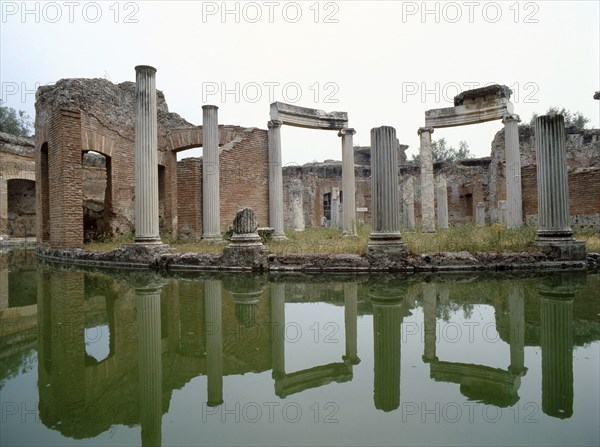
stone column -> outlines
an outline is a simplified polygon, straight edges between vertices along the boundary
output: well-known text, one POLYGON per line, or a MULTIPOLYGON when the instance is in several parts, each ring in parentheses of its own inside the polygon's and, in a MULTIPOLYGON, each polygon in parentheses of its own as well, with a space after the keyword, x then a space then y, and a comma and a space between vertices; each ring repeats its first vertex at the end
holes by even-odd
POLYGON ((447 229, 449 225, 448 220, 448 204, 447 187, 447 183, 445 175, 440 174, 437 179, 436 186, 437 210, 437 222, 438 228, 447 229))
POLYGON ((272 359, 272 377, 276 380, 285 376, 285 323, 285 284, 281 283, 271 283, 270 287, 271 301, 271 315, 272 359))
POLYGON ((425 283, 423 286, 423 302, 424 324, 424 352, 422 359, 426 364, 438 360, 436 353, 436 309, 437 305, 436 300, 436 292, 435 285, 430 283, 425 283))
POLYGON ((431 136, 434 131, 433 127, 422 127, 417 130, 420 137, 421 189, 422 230, 425 232, 435 232, 434 186, 433 165, 432 143, 431 136))
POLYGON ((547 415, 563 419, 572 416, 573 412, 573 294, 559 294, 549 290, 540 292, 540 304, 541 320, 540 343, 542 354, 542 410, 547 415))
POLYGON ((356 201, 355 196, 356 192, 354 162, 353 135, 357 132, 351 128, 346 129, 341 129, 338 134, 342 139, 342 175, 343 207, 342 226, 343 234, 352 236, 356 235, 356 201))
POLYGON ((0 174, 0 240, 8 238, 8 191, 7 180, 0 174))
POLYGON ((330 207, 331 219, 331 228, 340 228, 339 210, 340 200, 340 193, 338 187, 333 187, 331 194, 331 203, 330 207))
POLYGON ((217 280, 205 280, 204 285, 205 315, 206 341, 207 373, 207 406, 214 407, 223 403, 223 357, 222 334, 222 314, 221 291, 221 281, 217 280))
POLYGON ((371 157, 372 211, 373 227, 368 244, 368 254, 372 255, 376 252, 385 252, 389 254, 397 251, 400 255, 407 250, 401 240, 398 183, 397 148, 396 130, 392 127, 383 126, 371 129, 371 157))
POLYGON ((268 141, 269 163, 269 216, 270 226, 274 229, 273 240, 282 240, 287 239, 284 232, 283 199, 283 183, 282 166, 281 143, 281 129, 282 121, 274 120, 268 122, 268 141))
POLYGON ((220 216, 220 174, 219 149, 218 107, 213 105, 202 105, 203 113, 203 150, 202 173, 203 184, 202 199, 202 239, 213 240, 219 241, 221 239, 220 216))
POLYGON ((162 356, 161 333, 161 308, 160 304, 161 294, 161 287, 136 288, 136 307, 138 331, 139 357, 139 396, 140 408, 141 444, 145 446, 161 446, 162 408, 162 356))
POLYGON ((135 133, 135 242, 144 243, 160 243, 159 226, 159 215, 158 204, 159 200, 158 183, 157 99, 155 81, 156 69, 149 66, 136 66, 136 110, 135 133))
POLYGON ((374 403, 376 408, 387 412, 399 408, 400 398, 401 366, 401 326, 403 317, 401 296, 390 296, 391 291, 387 290, 382 293, 370 294, 370 298, 372 302, 373 316, 374 352, 374 403))
POLYGON ((301 232, 305 230, 304 210, 303 201, 303 196, 304 192, 302 186, 299 181, 298 184, 294 184, 290 189, 291 202, 292 214, 292 224, 294 231, 301 232))
POLYGON ((9 307, 9 285, 8 254, 0 253, 0 312, 9 307))
POLYGON ((524 292, 522 287, 516 286, 511 286, 508 298, 510 329, 510 337, 509 341, 510 347, 510 365, 508 369, 512 374, 521 375, 526 371, 524 359, 525 331, 526 326, 525 322, 524 297, 524 292))
POLYGON ((521 168, 520 158, 519 135, 518 124, 520 120, 519 116, 515 114, 504 115, 504 117, 502 121, 505 127, 505 174, 506 180, 507 228, 513 228, 521 226, 523 221, 522 212, 521 168))
POLYGON ((538 227, 536 243, 548 249, 561 260, 585 258, 585 243, 574 240, 570 224, 567 163, 566 159, 564 119, 562 115, 548 115, 539 117, 535 120, 536 154, 538 199, 538 227))
POLYGON ((357 355, 357 283, 344 283, 344 306, 345 328, 345 354, 343 359, 346 364, 355 365, 361 362, 357 355))
POLYGON ((410 230, 414 230, 415 226, 414 198, 414 179, 412 176, 407 178, 403 185, 402 189, 403 207, 403 225, 406 229, 410 230))
POLYGON ((479 227, 484 227, 485 225, 485 204, 482 202, 478 202, 476 208, 476 226, 479 227))
POLYGON ((499 214, 498 217, 498 221, 501 225, 506 226, 507 226, 507 204, 505 200, 501 200, 499 201, 498 202, 498 210, 499 214))

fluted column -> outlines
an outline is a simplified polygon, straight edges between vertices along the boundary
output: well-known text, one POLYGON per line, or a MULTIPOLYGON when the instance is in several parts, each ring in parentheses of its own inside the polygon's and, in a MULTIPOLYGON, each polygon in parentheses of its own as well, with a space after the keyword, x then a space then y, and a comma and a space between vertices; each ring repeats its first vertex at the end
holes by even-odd
POLYGON ((345 329, 345 355, 343 359, 345 363, 353 365, 358 364, 360 360, 357 355, 357 283, 344 283, 344 307, 345 329))
POLYGON ((524 292, 522 287, 518 286, 511 286, 508 298, 510 329, 510 362, 509 371, 514 374, 521 375, 525 370, 524 356, 525 334, 525 321, 524 298, 524 292))
POLYGON ((424 324, 424 353, 422 357, 423 361, 427 363, 438 360, 436 353, 436 309, 437 305, 436 300, 436 292, 435 285, 430 283, 425 283, 423 286, 423 302, 424 324))
POLYGON ((421 188, 422 231, 427 232, 435 232, 434 186, 433 165, 432 142, 431 136, 434 131, 432 127, 422 127, 417 130, 420 140, 421 188))
POLYGON ((284 232, 283 195, 283 183, 282 166, 281 143, 281 131, 282 121, 274 120, 268 122, 268 141, 269 163, 269 217, 270 225, 274 230, 273 239, 277 240, 287 239, 284 232))
POLYGON ((136 110, 135 133, 135 241, 142 243, 160 243, 159 226, 159 209, 157 135, 157 102, 155 79, 156 69, 149 66, 136 66, 136 110))
POLYGON ((275 380, 285 375, 285 322, 285 284, 281 283, 271 283, 270 289, 271 295, 271 315, 272 359, 272 375, 275 380))
POLYGON ((570 227, 569 216, 569 204, 564 119, 562 115, 546 116, 539 116, 535 121, 536 156, 538 199, 538 238, 571 238, 573 233, 570 227))
POLYGON ((414 230, 415 226, 414 194, 414 177, 410 176, 406 180, 403 185, 402 189, 403 205, 403 224, 406 229, 410 230, 414 230))
POLYGON ((376 408, 387 412, 397 409, 400 403, 401 361, 401 326, 403 318, 402 305, 402 296, 392 297, 387 293, 383 296, 371 293, 370 298, 372 302, 373 316, 374 346, 374 402, 376 408))
POLYGON ((220 215, 220 178, 219 145, 218 107, 213 105, 202 105, 203 113, 203 150, 202 173, 203 184, 202 203, 203 214, 202 217, 202 239, 215 240, 221 240, 220 215))
POLYGON ((574 294, 562 294, 562 296, 551 291, 540 291, 541 332, 540 342, 542 353, 542 409, 545 414, 562 419, 570 417, 573 412, 573 300, 574 294))
POLYGON ((207 371, 207 406, 213 407, 220 405, 223 401, 223 357, 222 334, 222 314, 221 291, 221 281, 217 280, 204 280, 205 317, 206 339, 207 371))
POLYGON ((162 407, 162 361, 161 338, 161 308, 160 303, 161 287, 148 287, 146 288, 136 288, 136 305, 138 332, 139 354, 139 388, 141 437, 143 446, 161 446, 162 407))
POLYGON ((398 187, 397 145, 396 132, 393 127, 384 126, 371 129, 371 167, 373 226, 368 245, 368 252, 380 250, 387 250, 392 247, 398 247, 402 248, 400 226, 399 194, 398 187))
POLYGON ((437 223, 438 227, 443 229, 447 229, 449 225, 448 210, 447 183, 445 175, 441 174, 437 178, 436 186, 437 210, 437 223))
POLYGON ((343 194, 342 215, 342 226, 343 234, 350 235, 356 235, 356 204, 355 197, 356 191, 355 180, 354 159, 353 136, 356 132, 354 129, 348 128, 346 129, 341 129, 338 134, 342 139, 342 190, 343 194))
POLYGON ((515 114, 505 115, 502 121, 505 127, 505 166, 506 188, 507 218, 506 228, 513 228, 521 226, 523 221, 522 212, 521 164, 520 159, 519 136, 518 124, 520 120, 519 116, 515 114))

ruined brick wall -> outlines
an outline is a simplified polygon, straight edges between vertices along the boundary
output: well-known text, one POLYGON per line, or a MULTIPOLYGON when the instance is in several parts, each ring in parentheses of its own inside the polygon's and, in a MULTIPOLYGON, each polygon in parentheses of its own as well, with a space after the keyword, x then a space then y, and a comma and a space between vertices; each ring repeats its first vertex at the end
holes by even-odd
POLYGON ((36 235, 35 216, 35 178, 34 139, 29 137, 19 137, 6 133, 0 132, 0 237, 31 237, 36 235))
MULTIPOLYGON (((258 226, 269 226, 269 205, 268 190, 269 174, 267 136, 267 131, 253 128, 248 129, 238 128, 236 137, 220 147, 220 180, 221 230, 225 231, 230 227, 238 210, 243 207, 251 207, 255 212, 258 226)), ((177 205, 179 239, 183 241, 200 240, 202 233, 202 158, 187 158, 177 162, 177 171, 178 207, 177 205)), ((222 140, 227 141, 231 136, 223 135, 222 140)))

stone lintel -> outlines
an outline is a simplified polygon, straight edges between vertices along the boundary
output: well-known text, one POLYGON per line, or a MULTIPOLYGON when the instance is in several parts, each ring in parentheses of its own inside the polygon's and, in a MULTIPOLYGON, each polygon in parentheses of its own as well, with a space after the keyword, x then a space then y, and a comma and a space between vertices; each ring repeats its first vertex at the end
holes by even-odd
POLYGON ((480 123, 504 118, 504 116, 513 114, 513 105, 507 98, 500 98, 490 100, 465 104, 452 107, 436 109, 432 109, 425 112, 425 126, 430 127, 439 128, 460 126, 480 123))
POLYGON ((297 127, 319 129, 340 130, 348 127, 348 117, 346 112, 326 112, 321 110, 302 107, 279 102, 273 102, 270 107, 270 119, 276 121, 281 121, 285 124, 297 127))
POLYGON ((457 106, 475 102, 487 101, 497 99, 504 99, 509 100, 513 90, 504 85, 495 84, 465 91, 454 97, 454 106, 457 106))

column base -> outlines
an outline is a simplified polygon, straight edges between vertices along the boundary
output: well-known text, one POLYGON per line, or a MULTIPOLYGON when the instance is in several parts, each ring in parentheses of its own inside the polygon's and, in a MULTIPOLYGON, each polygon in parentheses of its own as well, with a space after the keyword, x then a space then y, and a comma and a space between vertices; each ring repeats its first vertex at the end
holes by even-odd
POLYGON ((223 242, 223 239, 221 235, 203 235, 201 238, 201 242, 210 243, 219 243, 223 242))
POLYGON ((152 237, 135 237, 134 242, 134 243, 138 244, 149 245, 159 245, 163 244, 160 238, 152 237))
POLYGON ((284 235, 286 234, 273 234, 271 240, 276 241, 284 241, 288 240, 287 236, 284 235))
POLYGON ((542 251, 554 259, 559 261, 576 260, 585 260, 587 255, 586 245, 584 241, 579 241, 572 238, 549 238, 538 235, 538 237, 535 241, 535 245, 539 247, 542 251))
POLYGON ((383 258, 402 259, 406 259, 408 255, 407 245, 399 239, 373 239, 373 234, 368 243, 366 256, 370 258, 383 258))

